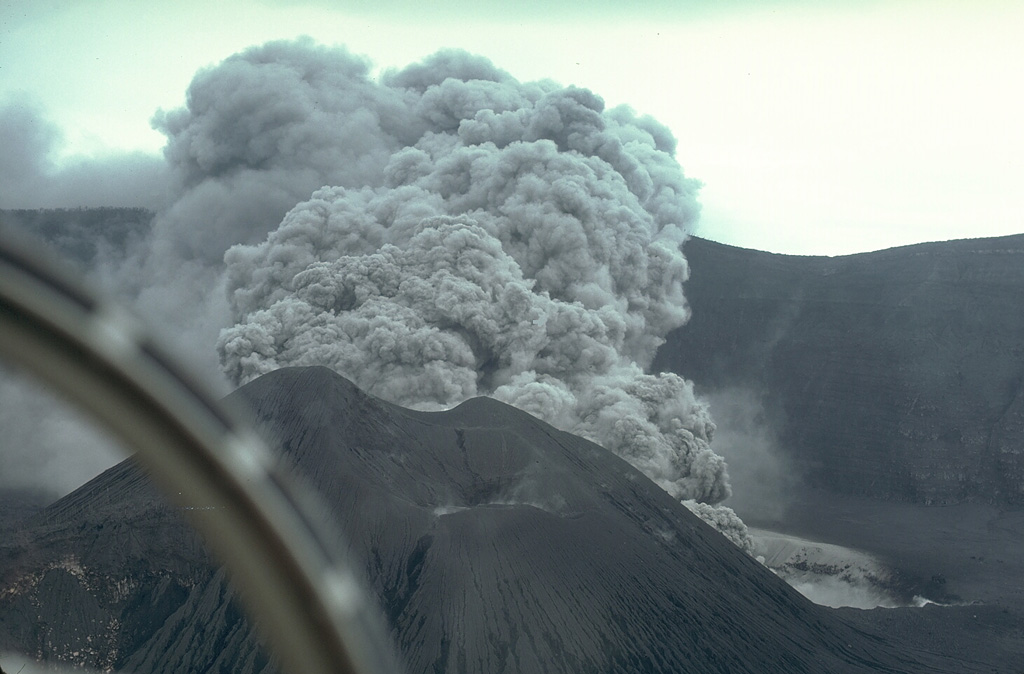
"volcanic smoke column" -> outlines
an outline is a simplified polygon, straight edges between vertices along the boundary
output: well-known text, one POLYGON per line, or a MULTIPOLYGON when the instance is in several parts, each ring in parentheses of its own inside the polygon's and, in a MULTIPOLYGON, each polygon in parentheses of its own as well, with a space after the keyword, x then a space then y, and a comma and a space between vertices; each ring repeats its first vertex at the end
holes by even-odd
POLYGON ((380 92, 365 98, 369 114, 412 119, 418 137, 392 152, 382 168, 360 186, 348 175, 345 186, 321 188, 291 210, 261 244, 232 246, 225 255, 233 327, 223 330, 218 345, 223 370, 238 384, 287 365, 325 365, 353 379, 360 387, 393 402, 419 408, 444 408, 476 395, 491 395, 593 440, 627 459, 677 498, 715 503, 729 496, 725 463, 709 446, 714 427, 705 404, 695 397, 690 383, 675 375, 648 375, 644 371, 667 333, 689 318, 682 287, 689 270, 680 248, 698 214, 696 181, 686 178, 673 156, 676 143, 666 128, 623 107, 605 111, 603 101, 587 90, 559 87, 549 82, 522 84, 482 58, 444 51, 422 63, 381 77, 380 92), (388 110, 374 111, 376 101, 388 101, 388 110))

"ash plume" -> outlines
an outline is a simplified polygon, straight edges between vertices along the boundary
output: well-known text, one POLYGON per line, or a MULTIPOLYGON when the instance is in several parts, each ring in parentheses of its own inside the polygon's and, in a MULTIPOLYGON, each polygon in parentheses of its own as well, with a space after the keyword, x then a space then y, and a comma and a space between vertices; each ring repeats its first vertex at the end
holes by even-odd
MULTIPOLYGON (((521 83, 483 59, 448 50, 402 71, 387 72, 363 99, 361 111, 375 119, 406 119, 406 139, 380 131, 375 148, 394 148, 383 162, 368 162, 362 180, 353 175, 294 207, 263 242, 232 247, 225 257, 233 326, 223 331, 217 346, 226 374, 238 384, 285 365, 328 365, 384 399, 414 407, 447 407, 474 395, 492 395, 602 444, 633 463, 674 496, 714 503, 729 495, 724 461, 709 448, 715 424, 688 382, 676 376, 643 373, 668 331, 686 322, 688 311, 681 287, 689 272, 680 248, 698 213, 697 182, 685 177, 675 158, 672 137, 665 128, 624 108, 610 110, 590 91, 547 83, 521 83)), ((247 53, 251 65, 270 60, 258 50, 247 53)), ((264 142, 265 128, 257 136, 238 145, 247 148, 264 142)), ((277 63, 266 65, 275 81, 277 63)))
POLYGON ((169 138, 164 153, 172 171, 177 195, 171 207, 159 215, 155 242, 170 249, 160 253, 219 266, 225 249, 234 244, 259 242, 296 203, 323 185, 362 186, 382 183, 383 169, 392 154, 421 136, 423 123, 414 117, 399 91, 376 85, 370 78, 370 62, 341 48, 322 47, 307 38, 294 42, 274 42, 231 56, 220 64, 197 73, 187 91, 186 108, 157 112, 152 124, 169 138))
POLYGON ((764 558, 756 555, 754 541, 746 525, 732 508, 720 505, 714 506, 693 500, 683 500, 683 505, 720 532, 732 543, 764 564, 764 558))
POLYGON ((57 126, 49 120, 43 108, 28 95, 6 97, 0 105, 0 209, 118 206, 156 208, 163 206, 168 198, 166 164, 158 157, 139 152, 119 153, 95 157, 77 157, 62 161, 58 157, 64 142, 63 135, 57 126))
POLYGON ((543 82, 521 83, 483 58, 450 49, 375 78, 367 59, 304 39, 252 47, 196 74, 181 109, 157 112, 152 123, 166 135, 167 206, 158 210, 145 243, 103 275, 191 361, 209 372, 219 366, 235 385, 284 365, 325 364, 385 399, 419 408, 447 407, 474 395, 490 395, 531 412, 561 428, 590 438, 627 459, 677 498, 716 504, 730 494, 725 461, 710 448, 715 425, 691 383, 675 375, 652 375, 645 372, 666 334, 689 318, 682 287, 689 272, 680 248, 698 217, 698 182, 685 176, 675 158, 675 140, 666 127, 625 107, 606 109, 601 98, 587 90, 543 82))

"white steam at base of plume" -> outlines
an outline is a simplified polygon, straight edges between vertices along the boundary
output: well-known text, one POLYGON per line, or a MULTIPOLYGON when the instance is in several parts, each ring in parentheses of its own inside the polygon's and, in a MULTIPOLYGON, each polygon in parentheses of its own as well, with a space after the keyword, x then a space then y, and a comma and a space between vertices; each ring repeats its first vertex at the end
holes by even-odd
POLYGON ((815 603, 835 608, 846 606, 867 609, 879 607, 890 608, 909 605, 921 606, 930 601, 917 596, 911 604, 900 602, 891 591, 893 572, 883 562, 870 554, 842 546, 814 541, 762 529, 750 529, 748 536, 753 545, 753 551, 765 565, 806 597, 815 603))

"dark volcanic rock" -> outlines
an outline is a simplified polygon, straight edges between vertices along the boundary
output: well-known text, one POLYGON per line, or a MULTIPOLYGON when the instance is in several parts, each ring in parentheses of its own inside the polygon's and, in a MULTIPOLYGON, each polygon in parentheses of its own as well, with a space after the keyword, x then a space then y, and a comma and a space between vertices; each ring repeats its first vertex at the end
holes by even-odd
POLYGON ((683 373, 706 392, 746 389, 760 396, 780 443, 812 485, 841 492, 928 503, 974 500, 1020 504, 1024 498, 1024 235, 917 245, 864 254, 830 258, 775 255, 692 238, 685 248, 693 273, 686 290, 694 314, 690 323, 672 333, 658 354, 653 368, 683 373))
MULTIPOLYGON (((990 671, 990 667, 926 648, 907 648, 914 622, 896 639, 851 626, 833 611, 813 605, 717 534, 626 463, 605 450, 493 400, 476 399, 446 413, 414 413, 376 400, 325 368, 283 369, 247 385, 236 394, 249 402, 260 425, 292 458, 301 472, 322 491, 349 536, 411 672, 731 672, 990 671)), ((157 503, 139 471, 126 462, 36 516, 7 564, 0 594, 0 647, 71 656, 85 652, 79 661, 146 672, 209 671, 259 672, 269 667, 220 576, 208 564, 175 510, 157 503)))
POLYGON ((114 467, 7 532, 0 544, 0 651, 9 650, 106 669, 124 669, 126 657, 145 645, 195 590, 207 584, 214 573, 205 550, 176 508, 171 508, 130 459, 114 467))
POLYGON ((417 413, 381 403, 324 368, 277 371, 242 389, 261 422, 332 499, 378 593, 410 671, 530 672, 627 671, 803 671, 840 670, 875 657, 854 635, 713 532, 631 466, 609 452, 491 399, 474 399, 447 413, 417 413))

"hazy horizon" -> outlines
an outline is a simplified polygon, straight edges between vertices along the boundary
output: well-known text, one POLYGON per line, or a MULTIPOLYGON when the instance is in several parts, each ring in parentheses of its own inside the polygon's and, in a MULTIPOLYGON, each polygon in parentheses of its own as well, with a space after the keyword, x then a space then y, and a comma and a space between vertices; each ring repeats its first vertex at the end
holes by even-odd
POLYGON ((119 185, 141 185, 114 205, 160 205, 164 136, 150 125, 157 111, 179 108, 194 74, 249 46, 305 34, 325 45, 341 44, 371 60, 374 74, 415 63, 443 47, 460 48, 485 57, 523 82, 545 79, 590 89, 610 106, 626 104, 668 126, 678 140, 677 158, 688 176, 703 182, 696 235, 743 247, 793 254, 843 254, 927 241, 1024 232, 1018 186, 1024 173, 1024 138, 1017 123, 1024 111, 1014 86, 1024 72, 1024 59, 1016 45, 1024 9, 1014 3, 834 2, 813 6, 798 1, 659 4, 638 11, 599 3, 583 13, 564 3, 532 3, 513 9, 497 3, 444 3, 427 11, 407 3, 283 2, 147 5, 108 0, 87 5, 16 1, 0 11, 0 112, 0 134, 21 139, 0 162, 0 208, 99 204, 62 201, 77 193, 96 200, 119 185), (102 184, 94 174, 101 166, 114 176, 102 184), (31 184, 24 176, 27 163, 41 180, 31 184))

